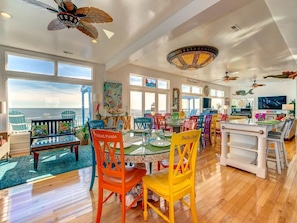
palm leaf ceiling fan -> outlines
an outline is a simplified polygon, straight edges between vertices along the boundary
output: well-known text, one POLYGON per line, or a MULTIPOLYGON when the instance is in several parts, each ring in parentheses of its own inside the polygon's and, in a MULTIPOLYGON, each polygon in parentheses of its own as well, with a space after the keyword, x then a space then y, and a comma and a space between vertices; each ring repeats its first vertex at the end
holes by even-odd
POLYGON ((226 70, 225 75, 222 80, 222 81, 227 82, 231 80, 237 80, 238 77, 230 77, 228 74, 228 70, 227 72, 226 70))
POLYGON ((33 0, 21 0, 29 3, 43 8, 53 13, 57 13, 57 18, 52 20, 48 25, 48 30, 58 30, 66 28, 76 28, 80 31, 92 38, 96 40, 98 36, 98 32, 96 27, 89 23, 105 23, 113 21, 112 17, 105 12, 97 8, 91 7, 83 7, 79 8, 74 4, 73 4, 71 0, 54 0, 58 6, 58 10, 46 4, 39 1, 33 0))
POLYGON ((262 87, 260 86, 265 86, 265 84, 260 84, 256 83, 256 79, 255 79, 252 85, 253 88, 262 87))

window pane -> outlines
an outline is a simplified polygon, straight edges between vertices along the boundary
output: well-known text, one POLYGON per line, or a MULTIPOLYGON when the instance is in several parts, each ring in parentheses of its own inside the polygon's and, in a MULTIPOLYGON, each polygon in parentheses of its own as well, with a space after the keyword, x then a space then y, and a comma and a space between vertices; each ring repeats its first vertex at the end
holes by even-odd
POLYGON ((185 93, 190 93, 190 86, 186 85, 182 85, 182 92, 185 93))
POLYGON ((202 91, 201 87, 198 87, 192 86, 192 93, 199 94, 203 93, 202 92, 202 91))
POLYGON ((151 111, 151 107, 154 103, 155 105, 155 93, 147 92, 145 92, 145 113, 150 113, 151 111))
POLYGON ((224 97, 224 91, 217 90, 217 96, 220 97, 224 97))
POLYGON ((58 76, 74 78, 81 79, 91 80, 92 78, 92 67, 82 66, 71 64, 66 63, 58 62, 58 76))
POLYGON ((222 109, 224 108, 222 108, 223 106, 223 99, 219 98, 212 98, 212 108, 219 111, 217 112, 220 113, 223 111, 222 109))
POLYGON ((54 75, 54 61, 32 58, 24 56, 13 55, 11 54, 7 54, 7 63, 6 70, 23 72, 39 74, 48 75, 54 75))
POLYGON ((154 79, 146 78, 145 81, 145 86, 147 87, 156 88, 156 79, 154 79))
POLYGON ((210 96, 216 96, 216 90, 212 89, 210 89, 210 96))
POLYGON ((192 115, 197 115, 200 111, 200 98, 199 96, 183 95, 182 96, 182 108, 186 115, 186 117, 188 117, 192 115))
POLYGON ((142 107, 142 92, 132 91, 130 91, 130 110, 131 116, 135 117, 139 117, 143 116, 142 107))
POLYGON ((140 76, 138 76, 130 74, 130 85, 140 86, 144 85, 142 83, 142 77, 140 76))
POLYGON ((158 112, 161 113, 166 113, 167 109, 166 110, 167 104, 167 95, 165 94, 158 94, 158 112))
POLYGON ((8 82, 8 98, 9 104, 8 106, 9 110, 17 110, 25 113, 26 120, 29 122, 33 119, 54 118, 61 118, 61 112, 68 109, 76 112, 76 119, 77 125, 82 125, 84 119, 85 122, 91 118, 90 102, 87 94, 83 94, 81 90, 86 87, 81 85, 49 82, 25 80, 9 79, 8 82), (84 97, 84 111, 81 109, 83 108, 82 101, 82 94, 84 97), (18 89, 22 89, 20 94, 18 89))
POLYGON ((168 81, 162 80, 158 80, 158 88, 161 89, 168 89, 168 81))

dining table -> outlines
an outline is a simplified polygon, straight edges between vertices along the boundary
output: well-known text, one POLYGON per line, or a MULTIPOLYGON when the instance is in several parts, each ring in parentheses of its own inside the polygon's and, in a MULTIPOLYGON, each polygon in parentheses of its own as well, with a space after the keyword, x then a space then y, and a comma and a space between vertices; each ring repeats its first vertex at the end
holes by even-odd
MULTIPOLYGON (((169 159, 170 148, 172 132, 164 132, 157 130, 139 129, 137 130, 122 130, 123 136, 124 148, 125 158, 125 162, 130 163, 138 163, 136 164, 158 161, 165 159, 169 159)), ((116 151, 116 155, 120 156, 120 150, 116 151)))

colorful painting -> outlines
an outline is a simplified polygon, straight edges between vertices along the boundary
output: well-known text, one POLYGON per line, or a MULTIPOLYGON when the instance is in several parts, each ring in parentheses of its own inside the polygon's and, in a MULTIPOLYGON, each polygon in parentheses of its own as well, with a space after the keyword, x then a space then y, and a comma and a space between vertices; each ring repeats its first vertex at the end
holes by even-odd
POLYGON ((121 83, 105 82, 104 83, 104 107, 106 110, 117 109, 121 109, 122 107, 122 85, 121 83))

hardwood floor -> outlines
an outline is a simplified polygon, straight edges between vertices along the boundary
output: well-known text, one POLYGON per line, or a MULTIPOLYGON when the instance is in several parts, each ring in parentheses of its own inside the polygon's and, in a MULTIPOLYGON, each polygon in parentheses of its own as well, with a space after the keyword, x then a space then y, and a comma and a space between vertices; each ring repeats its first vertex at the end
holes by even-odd
MULTIPOLYGON (((205 223, 230 222, 234 223, 241 222, 297 222, 297 175, 296 140, 285 141, 291 166, 283 171, 281 175, 277 174, 275 163, 269 163, 268 175, 267 179, 261 179, 252 174, 230 167, 220 166, 217 153, 220 149, 218 140, 215 146, 209 146, 198 153, 197 160, 196 183, 196 205, 199 223, 205 223)), ((83 223, 94 222, 96 215, 97 193, 97 180, 93 191, 89 192, 89 185, 91 173, 90 168, 77 170, 42 180, 36 181, 0 191, 0 222, 43 222, 66 222, 83 223)), ((103 205, 102 223, 116 223, 121 222, 121 205, 115 196, 103 205)), ((175 205, 175 222, 180 223, 192 222, 190 213, 188 208, 178 202, 175 205)), ((127 213, 126 223, 143 222, 141 204, 127 213)), ((160 223, 164 221, 150 210, 147 223, 160 223)), ((165 210, 164 202, 160 202, 161 208, 165 210)))

